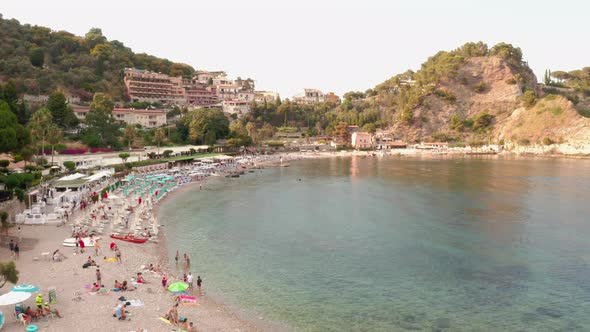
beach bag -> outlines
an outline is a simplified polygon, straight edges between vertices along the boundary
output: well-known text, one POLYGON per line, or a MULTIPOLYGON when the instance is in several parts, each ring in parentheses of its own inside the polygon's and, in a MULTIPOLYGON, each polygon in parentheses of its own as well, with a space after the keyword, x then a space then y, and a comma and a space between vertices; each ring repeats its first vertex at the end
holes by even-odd
POLYGON ((86 262, 88 263, 83 264, 82 268, 87 268, 91 266, 91 263, 86 262))

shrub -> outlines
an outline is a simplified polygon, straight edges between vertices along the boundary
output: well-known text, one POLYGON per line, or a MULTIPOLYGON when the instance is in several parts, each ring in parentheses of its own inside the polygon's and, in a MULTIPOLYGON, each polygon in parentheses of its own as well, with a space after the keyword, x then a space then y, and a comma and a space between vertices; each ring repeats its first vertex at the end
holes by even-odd
POLYGON ((555 143, 555 141, 554 141, 550 138, 549 137, 545 137, 543 140, 543 144, 546 145, 551 145, 555 143))
POLYGON ((535 105, 537 101, 536 95, 534 91, 528 90, 526 91, 525 91, 522 97, 522 101, 525 107, 529 108, 535 105))
POLYGON ((518 140, 519 145, 527 146, 530 145, 530 140, 526 138, 525 138, 518 140))
POLYGON ((474 118, 473 123, 473 129, 477 131, 482 131, 486 129, 491 126, 494 116, 486 112, 484 112, 479 114, 474 118))
POLYGON ((456 97, 450 90, 446 89, 438 89, 434 91, 434 94, 450 103, 454 103, 456 101, 456 97))
POLYGON ((498 143, 498 145, 503 146, 505 145, 505 140, 504 139, 500 139, 498 143))
POLYGON ((9 166, 10 162, 9 160, 0 160, 0 166, 1 168, 5 168, 9 166))
POLYGON ((486 91, 488 88, 487 84, 485 82, 481 81, 474 87, 474 92, 478 93, 482 93, 486 91))
POLYGON ((70 172, 75 170, 76 166, 75 162, 71 161, 65 161, 64 163, 63 161, 64 168, 65 166, 67 170, 70 171, 70 172))
POLYGON ((513 77, 506 80, 507 85, 508 84, 512 85, 517 84, 517 80, 513 77))
POLYGON ((563 110, 561 107, 557 106, 553 107, 551 107, 546 110, 556 116, 562 114, 563 110))
POLYGON ((164 158, 169 158, 173 152, 173 150, 166 150, 162 152, 164 153, 163 154, 164 158))
POLYGON ((551 101, 556 99, 557 97, 558 96, 554 94, 550 94, 548 95, 547 95, 544 99, 548 101, 551 101))
POLYGON ((578 109, 578 113, 583 116, 585 117, 590 118, 590 109, 578 109))
POLYGON ((446 133, 436 132, 438 133, 434 133, 431 135, 432 139, 438 141, 442 142, 446 142, 455 141, 456 139, 456 138, 446 133))

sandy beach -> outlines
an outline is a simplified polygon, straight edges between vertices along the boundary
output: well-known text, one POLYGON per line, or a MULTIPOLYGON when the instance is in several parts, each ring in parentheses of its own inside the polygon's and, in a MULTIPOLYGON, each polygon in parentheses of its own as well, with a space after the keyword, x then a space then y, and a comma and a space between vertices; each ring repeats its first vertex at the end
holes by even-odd
MULTIPOLYGON (((90 255, 96 262, 102 272, 102 283, 109 289, 113 289, 115 280, 121 282, 135 277, 137 272, 142 272, 141 267, 151 264, 159 265, 168 277, 168 285, 176 281, 181 281, 177 275, 178 268, 167 259, 166 240, 164 234, 160 233, 160 243, 137 244, 111 239, 104 235, 101 241, 101 252, 95 257, 93 248, 86 248, 86 253, 75 253, 75 248, 62 247, 62 241, 71 236, 71 227, 67 225, 59 227, 53 226, 36 226, 20 225, 22 238, 19 243, 21 248, 20 257, 16 262, 19 273, 19 284, 32 284, 39 287, 46 301, 48 287, 55 287, 57 292, 57 303, 51 307, 58 310, 63 318, 40 319, 31 323, 38 326, 40 331, 179 331, 178 327, 166 323, 160 319, 174 304, 174 295, 161 286, 161 273, 142 271, 146 283, 132 291, 116 292, 112 291, 106 295, 94 295, 89 292, 89 288, 96 280, 96 268, 81 268, 90 255), (127 306, 129 320, 121 321, 113 317, 117 305, 121 303, 119 296, 123 296, 128 300, 141 300, 144 306, 127 306), (120 249, 122 258, 122 264, 103 259, 115 257, 115 253, 108 248, 110 242, 115 242, 120 249), (42 253, 52 253, 58 249, 65 255, 65 259, 56 263, 42 253)), ((261 331, 269 329, 239 316, 234 310, 207 297, 206 281, 200 294, 196 289, 188 294, 196 296, 197 305, 179 305, 179 316, 187 318, 189 322, 193 322, 196 331, 261 331)), ((2 331, 22 331, 24 326, 13 317, 13 306, 2 306, 7 321, 2 331)), ((158 216, 158 206, 173 195, 180 195, 207 182, 202 181, 185 184, 156 203, 151 211, 154 216, 158 216)), ((3 237, 0 255, 6 262, 10 257, 8 246, 9 239, 3 237)), ((35 308, 36 292, 33 296, 24 302, 25 307, 35 308)), ((18 242, 17 227, 12 227, 9 232, 10 238, 18 242)), ((2 293, 8 292, 14 285, 8 283, 2 288, 2 293)), ((166 225, 166 220, 159 220, 162 225, 166 225)), ((189 268, 195 277, 199 274, 189 268)), ((82 217, 76 215, 72 218, 82 217)))
MULTIPOLYGON (((88 248, 84 254, 75 254, 75 248, 62 247, 62 241, 71 236, 71 226, 33 226, 21 225, 20 257, 16 262, 19 273, 19 284, 32 284, 39 287, 46 300, 48 287, 56 287, 58 302, 52 306, 64 317, 32 322, 42 331, 170 331, 179 329, 159 320, 175 302, 172 294, 161 286, 161 273, 143 272, 146 283, 138 286, 137 291, 111 292, 106 295, 92 295, 88 288, 96 279, 95 267, 81 268, 90 256, 98 263, 102 274, 102 283, 109 289, 113 289, 115 280, 128 281, 149 264, 160 265, 169 277, 169 284, 179 280, 178 269, 168 255, 167 243, 173 242, 165 236, 166 220, 161 220, 158 208, 173 196, 182 195, 206 183, 207 179, 182 185, 154 204, 151 212, 162 226, 158 243, 137 244, 111 239, 106 234, 101 241, 101 252, 95 257, 93 248, 88 248), (128 300, 139 300, 144 302, 143 306, 128 307, 130 320, 120 321, 112 316, 123 295, 128 300), (105 255, 108 259, 116 256, 108 247, 109 242, 115 242, 122 252, 122 264, 104 260, 105 255), (41 253, 53 253, 58 248, 66 257, 62 262, 55 262, 41 253)), ((240 311, 218 302, 207 296, 207 285, 205 280, 202 295, 195 291, 191 294, 197 296, 197 305, 180 305, 179 314, 194 323, 197 331, 273 331, 279 328, 271 323, 242 315, 240 311)), ((277 155, 247 167, 276 166, 295 160, 321 158, 359 156, 370 157, 379 155, 372 152, 351 151, 347 152, 326 152, 296 153, 277 155)), ((13 306, 4 306, 0 308, 4 312, 7 321, 3 331, 22 331, 24 326, 13 317, 13 306)), ((3 261, 8 261, 10 256, 8 245, 9 239, 3 237, 0 252, 3 261)), ((9 230, 10 238, 18 242, 17 226, 9 230)), ((35 293, 23 304, 35 308, 35 293)), ((2 294, 8 292, 13 285, 8 283, 1 289, 2 294)), ((424 157, 446 157, 433 153, 423 153, 424 157)), ((200 271, 189 269, 196 278, 200 271)), ((71 218, 82 218, 77 213, 71 218)), ((401 156, 417 156, 409 153, 401 156)), ((193 262, 193 266, 198 266, 198 262, 193 262)))

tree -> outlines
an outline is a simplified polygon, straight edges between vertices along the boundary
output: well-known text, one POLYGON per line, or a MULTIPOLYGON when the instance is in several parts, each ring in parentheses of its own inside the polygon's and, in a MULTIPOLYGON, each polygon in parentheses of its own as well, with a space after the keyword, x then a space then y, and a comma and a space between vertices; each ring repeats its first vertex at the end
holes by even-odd
POLYGON ((63 137, 63 133, 59 126, 55 124, 52 124, 49 129, 48 132, 48 141, 51 145, 51 163, 53 166, 54 158, 54 152, 55 144, 59 143, 63 137))
POLYGON ((0 232, 4 232, 5 236, 8 236, 8 230, 11 226, 8 221, 8 217, 9 217, 8 213, 5 211, 0 211, 0 232))
POLYGON ((10 110, 10 106, 5 102, 0 100, 0 152, 12 152, 17 151, 29 142, 29 133, 23 126, 19 124, 16 115, 10 110))
POLYGON ((335 136, 340 139, 341 143, 346 145, 350 144, 350 135, 348 129, 348 123, 344 122, 339 122, 334 128, 334 136, 335 136))
POLYGON ((374 123, 368 123, 363 126, 363 130, 366 132, 373 134, 375 133, 377 128, 376 127, 374 123))
POLYGON ((130 149, 131 151, 131 146, 133 142, 137 136, 137 133, 134 126, 128 126, 124 129, 124 133, 123 135, 124 139, 127 143, 129 151, 130 149))
POLYGON ((185 124, 188 126, 190 139, 196 142, 211 145, 215 144, 216 140, 227 137, 229 133, 229 121, 222 111, 215 109, 200 109, 187 113, 184 119, 185 124))
POLYGON ((123 163, 126 163, 127 159, 131 156, 130 155, 129 153, 121 153, 117 156, 122 159, 123 163))
POLYGON ((29 54, 29 58, 32 65, 39 68, 43 67, 45 54, 44 53, 43 49, 39 47, 35 47, 30 50, 29 54))
POLYGON ((8 262, 6 263, 0 263, 0 288, 1 288, 8 282, 15 284, 17 283, 19 279, 18 277, 19 273, 16 269, 16 267, 15 262, 8 262))
POLYGON ((507 43, 500 43, 491 48, 489 53, 494 56, 498 56, 504 59, 510 63, 514 65, 520 65, 522 62, 522 50, 519 48, 507 43))
POLYGON ((165 133, 163 129, 161 128, 159 128, 155 130, 154 135, 154 141, 157 145, 157 153, 159 156, 159 151, 160 145, 165 139, 165 133))
POLYGON ((60 91, 54 91, 50 96, 47 103, 47 108, 50 112, 52 116, 55 123, 62 128, 67 127, 67 116, 68 108, 66 99, 64 94, 60 91))
POLYGON ((63 165, 67 170, 71 172, 75 170, 76 169, 76 165, 75 162, 71 161, 65 161, 64 160, 63 165))
POLYGON ((26 167, 28 161, 29 163, 31 162, 33 157, 35 154, 35 153, 31 148, 27 147, 23 147, 20 151, 19 153, 22 157, 25 162, 25 167, 26 167))
POLYGON ((257 140, 257 132, 256 125, 252 122, 248 122, 246 125, 246 130, 248 134, 248 135, 252 140, 254 142, 258 141, 257 140))
POLYGON ((29 126, 31 133, 35 140, 41 140, 42 148, 42 154, 45 155, 45 141, 48 135, 49 129, 52 124, 52 116, 50 111, 46 108, 42 108, 33 114, 30 121, 29 126))
POLYGON ((86 135, 95 135, 98 139, 98 145, 103 146, 112 145, 117 143, 117 137, 119 134, 119 126, 113 116, 112 111, 114 108, 114 104, 111 99, 102 93, 96 93, 90 106, 90 109, 86 117, 86 123, 88 127, 83 134, 86 135))

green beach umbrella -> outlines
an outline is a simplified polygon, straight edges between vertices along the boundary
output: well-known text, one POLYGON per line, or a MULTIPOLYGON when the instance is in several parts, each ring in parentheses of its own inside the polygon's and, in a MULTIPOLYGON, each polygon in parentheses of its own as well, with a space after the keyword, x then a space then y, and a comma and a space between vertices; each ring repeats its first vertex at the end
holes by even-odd
POLYGON ((188 289, 189 285, 187 283, 181 282, 174 282, 176 283, 172 283, 168 288, 169 291, 174 292, 181 292, 187 289, 188 289))

